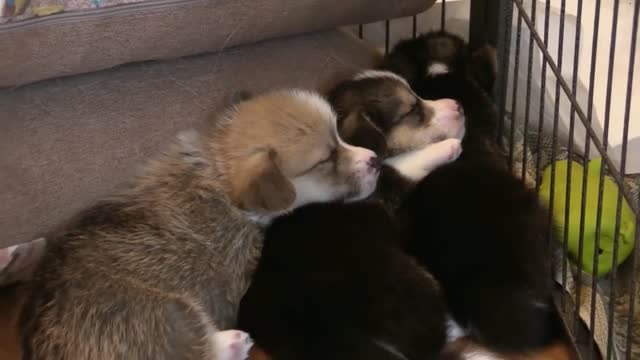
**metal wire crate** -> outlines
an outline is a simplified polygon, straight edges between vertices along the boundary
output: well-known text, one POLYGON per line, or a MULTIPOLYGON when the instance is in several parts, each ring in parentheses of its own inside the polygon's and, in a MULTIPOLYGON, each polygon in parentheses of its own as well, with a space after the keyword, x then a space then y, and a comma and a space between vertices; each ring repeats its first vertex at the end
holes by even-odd
MULTIPOLYGON (((524 179, 530 178, 536 190, 540 190, 544 162, 548 163, 550 171, 549 205, 552 213, 568 219, 575 213, 579 216, 578 259, 583 259, 585 248, 585 214, 593 209, 596 213, 594 249, 600 249, 603 220, 615 222, 613 242, 612 270, 605 276, 597 276, 600 252, 594 250, 592 272, 585 272, 581 261, 571 261, 568 249, 569 226, 565 226, 561 234, 555 233, 559 246, 556 280, 558 284, 557 307, 564 316, 568 332, 583 359, 640 360, 640 337, 639 285, 636 278, 640 276, 639 260, 640 250, 636 245, 626 261, 618 267, 622 203, 628 204, 635 218, 637 243, 640 222, 638 192, 640 177, 627 174, 631 168, 640 166, 640 150, 631 154, 629 145, 634 91, 640 90, 640 80, 633 78, 637 66, 636 55, 640 0, 448 0, 440 0, 426 13, 407 19, 389 20, 376 24, 361 25, 353 30, 360 36, 388 53, 396 41, 433 29, 446 29, 465 37, 473 49, 488 43, 496 46, 498 71, 493 95, 500 112, 501 126, 501 141, 509 155, 510 167, 524 179), (611 179, 618 187, 614 219, 603 217, 603 197, 606 179, 611 179), (556 163, 557 158, 567 159, 566 164, 583 163, 579 206, 572 206, 572 177, 578 177, 571 165, 562 170, 556 163), (588 201, 589 177, 589 159, 600 157, 602 162, 596 181, 598 195, 595 205, 588 201), (451 12, 465 13, 466 25, 451 29, 451 12), (566 196, 564 208, 554 208, 554 197, 562 196, 566 196), (554 179, 561 170, 566 173, 566 182, 559 184, 554 179), (617 130, 617 153, 612 151, 614 126, 617 130), (635 156, 633 165, 629 160, 631 155, 635 156), (546 148, 546 159, 541 155, 546 148)), ((555 229, 549 228, 550 239, 555 229)))

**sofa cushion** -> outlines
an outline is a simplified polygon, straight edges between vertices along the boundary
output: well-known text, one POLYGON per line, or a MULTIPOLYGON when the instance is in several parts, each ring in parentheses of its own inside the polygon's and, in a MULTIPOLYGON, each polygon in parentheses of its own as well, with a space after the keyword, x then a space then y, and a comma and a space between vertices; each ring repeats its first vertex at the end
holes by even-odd
POLYGON ((201 121, 216 111, 237 92, 243 90, 258 92, 277 87, 299 87, 327 89, 335 81, 358 69, 374 66, 379 56, 357 39, 346 33, 331 31, 269 41, 249 46, 241 46, 222 53, 197 56, 169 61, 131 64, 108 70, 59 79, 48 80, 14 89, 0 89, 0 248, 48 235, 78 211, 92 204, 96 199, 113 192, 116 187, 132 175, 143 160, 157 153, 176 133, 201 121))
POLYGON ((164 59, 220 50, 229 47, 281 36, 337 27, 348 24, 364 23, 390 18, 414 14, 428 7, 434 1, 416 0, 382 1, 350 0, 149 0, 119 6, 63 13, 0 25, 0 45, 3 55, 0 59, 0 87, 24 84, 48 78, 81 73, 103 69, 130 62, 157 59, 164 59))

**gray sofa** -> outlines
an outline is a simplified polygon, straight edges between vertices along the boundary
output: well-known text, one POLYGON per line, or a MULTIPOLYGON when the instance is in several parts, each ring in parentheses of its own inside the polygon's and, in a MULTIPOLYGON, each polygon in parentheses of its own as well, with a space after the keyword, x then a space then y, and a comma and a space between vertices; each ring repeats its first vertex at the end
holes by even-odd
POLYGON ((258 92, 271 88, 296 86, 325 90, 341 78, 358 69, 374 66, 380 55, 371 48, 337 27, 412 15, 427 9, 435 0, 368 1, 364 0, 148 0, 132 4, 11 21, 0 24, 0 201, 0 249, 51 234, 77 212, 113 190, 136 171, 137 165, 160 149, 177 132, 201 121, 224 105, 238 90, 258 92))

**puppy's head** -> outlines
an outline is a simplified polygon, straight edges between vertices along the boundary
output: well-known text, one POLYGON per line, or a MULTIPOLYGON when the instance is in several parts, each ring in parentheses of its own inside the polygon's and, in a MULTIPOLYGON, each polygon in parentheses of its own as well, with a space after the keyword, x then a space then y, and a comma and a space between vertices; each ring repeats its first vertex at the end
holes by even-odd
POLYGON ((383 67, 405 78, 415 88, 426 88, 418 93, 428 92, 430 85, 424 83, 437 78, 451 76, 465 76, 474 80, 489 94, 492 90, 496 73, 496 58, 495 49, 487 45, 478 49, 472 53, 463 39, 450 33, 439 31, 424 34, 416 38, 400 42, 385 59, 383 67))
POLYGON ((340 135, 349 143, 373 150, 382 158, 417 149, 448 138, 463 138, 465 129, 464 118, 461 109, 455 101, 448 99, 430 101, 419 98, 411 89, 405 80, 391 72, 370 70, 358 74, 354 78, 339 85, 330 95, 330 100, 338 113, 340 135))
POLYGON ((350 201, 366 197, 374 190, 379 172, 379 165, 375 153, 366 149, 348 145, 339 138, 336 126, 336 116, 327 101, 315 93, 299 90, 288 90, 263 94, 237 104, 229 116, 230 121, 218 149, 224 156, 229 197, 234 205, 249 212, 265 214, 282 212, 307 203, 340 200, 350 201))

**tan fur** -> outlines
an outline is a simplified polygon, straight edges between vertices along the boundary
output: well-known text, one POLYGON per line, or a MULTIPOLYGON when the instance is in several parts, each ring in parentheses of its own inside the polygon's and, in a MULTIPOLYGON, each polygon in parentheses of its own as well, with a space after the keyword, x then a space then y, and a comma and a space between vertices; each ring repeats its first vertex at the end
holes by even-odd
POLYGON ((516 360, 576 360, 577 357, 570 345, 562 343, 557 343, 543 349, 540 351, 521 358, 516 360))
POLYGON ((232 202, 240 208, 245 210, 258 209, 262 211, 280 211, 285 209, 290 206, 294 202, 296 193, 294 188, 290 181, 285 177, 277 164, 277 154, 273 150, 257 152, 235 168, 232 176, 230 197, 232 202))
POLYGON ((251 350, 249 359, 252 360, 271 360, 272 358, 271 356, 267 354, 264 350, 257 346, 253 346, 251 350))
MULTIPOLYGON (((186 132, 179 143, 154 162, 122 192, 101 202, 83 214, 73 226, 51 242, 37 271, 21 316, 20 325, 25 359, 217 359, 213 332, 233 328, 239 301, 246 290, 262 246, 261 227, 250 215, 256 213, 264 215, 288 207, 301 196, 293 187, 301 173, 321 182, 326 178, 338 183, 348 178, 350 169, 328 175, 308 168, 324 158, 337 142, 334 114, 303 97, 290 90, 263 95, 240 104, 199 134, 186 132)), ((343 157, 351 159, 354 155, 348 151, 343 157)))
POLYGON ((485 358, 491 358, 497 360, 576 360, 577 356, 570 345, 564 342, 558 342, 543 348, 537 351, 533 351, 528 353, 498 353, 491 351, 479 344, 474 342, 467 338, 460 338, 447 344, 443 352, 443 359, 447 360, 473 358, 468 354, 477 353, 486 354, 485 358))

